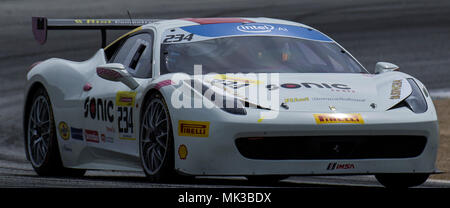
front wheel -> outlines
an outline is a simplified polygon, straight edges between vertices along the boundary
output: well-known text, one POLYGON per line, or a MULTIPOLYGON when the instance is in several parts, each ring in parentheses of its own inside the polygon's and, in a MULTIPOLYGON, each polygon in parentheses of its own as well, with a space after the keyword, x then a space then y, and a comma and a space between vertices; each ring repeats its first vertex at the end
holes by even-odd
POLYGON ((429 175, 430 174, 419 174, 415 173, 417 174, 380 174, 376 175, 376 178, 380 184, 381 184, 387 188, 407 188, 421 185, 422 184, 428 179, 429 175))
POLYGON ((168 181, 174 179, 177 175, 174 168, 174 155, 172 126, 166 103, 160 94, 155 93, 151 95, 149 99, 145 103, 141 119, 140 143, 140 156, 143 169, 149 179, 156 182, 168 181))

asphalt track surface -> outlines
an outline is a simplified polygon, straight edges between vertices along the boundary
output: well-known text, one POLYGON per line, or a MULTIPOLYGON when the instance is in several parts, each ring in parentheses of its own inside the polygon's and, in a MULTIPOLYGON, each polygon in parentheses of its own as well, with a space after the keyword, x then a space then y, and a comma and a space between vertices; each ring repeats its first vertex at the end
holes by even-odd
MULTIPOLYGON (((28 68, 32 63, 52 57, 56 57, 79 61, 89 58, 100 47, 100 33, 95 31, 66 31, 50 32, 47 45, 42 46, 34 41, 31 31, 31 16, 44 16, 56 18, 128 18, 126 10, 130 11, 133 18, 224 17, 228 16, 241 17, 258 17, 262 16, 293 20, 310 25, 329 35, 353 54, 369 71, 373 71, 375 63, 379 61, 391 62, 400 66, 401 70, 418 78, 427 85, 431 91, 445 91, 450 88, 450 75, 449 71, 450 59, 450 1, 442 1, 394 0, 384 1, 361 0, 357 1, 345 0, 294 0, 260 1, 256 0, 232 1, 221 0, 165 1, 154 1, 142 0, 134 1, 112 0, 83 1, 63 0, 58 1, 42 0, 38 1, 2 0, 0 4, 0 187, 134 187, 255 187, 242 178, 237 177, 225 178, 199 178, 193 181, 179 184, 167 184, 149 183, 141 172, 88 171, 87 176, 82 178, 43 178, 36 175, 25 158, 23 147, 22 122, 23 88, 28 68)), ((315 187, 360 186, 379 187, 373 176, 314 177, 292 177, 269 187, 315 187)), ((429 180, 422 187, 450 187, 450 183, 445 181, 429 180)), ((109 37, 109 41, 120 34, 116 33, 109 37)))

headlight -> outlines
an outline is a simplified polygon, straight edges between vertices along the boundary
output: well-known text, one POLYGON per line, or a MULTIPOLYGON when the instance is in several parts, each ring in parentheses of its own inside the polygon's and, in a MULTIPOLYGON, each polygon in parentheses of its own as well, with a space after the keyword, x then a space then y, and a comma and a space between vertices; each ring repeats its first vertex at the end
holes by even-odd
POLYGON ((221 109, 229 113, 239 115, 246 115, 247 113, 242 102, 235 98, 229 98, 224 96, 223 103, 221 109), (232 106, 228 106, 231 102, 232 104, 232 106), (228 105, 227 104, 228 101, 228 105))
MULTIPOLYGON (((215 93, 211 96, 211 100, 207 97, 210 101, 216 104, 222 110, 229 113, 237 115, 247 115, 244 104, 239 100, 235 98, 229 97, 224 95, 221 100, 224 102, 219 105, 219 103, 216 103, 220 100, 216 100, 216 93, 215 93)), ((196 90, 195 87, 194 82, 198 86, 202 86, 202 88, 201 93, 198 89, 197 91, 203 95, 204 96, 206 91, 210 88, 206 86, 202 83, 196 80, 190 80, 189 86, 190 85, 192 89, 196 90)))
POLYGON ((398 104, 391 108, 392 109, 403 107, 407 107, 415 113, 422 113, 426 112, 428 108, 427 103, 419 87, 415 81, 411 78, 406 78, 409 83, 412 89, 412 93, 408 97, 398 104))
POLYGON ((409 78, 407 79, 412 88, 412 92, 411 95, 404 100, 408 105, 408 106, 413 112, 418 113, 422 113, 426 112, 428 107, 427 104, 427 103, 419 87, 416 82, 411 78, 409 78))

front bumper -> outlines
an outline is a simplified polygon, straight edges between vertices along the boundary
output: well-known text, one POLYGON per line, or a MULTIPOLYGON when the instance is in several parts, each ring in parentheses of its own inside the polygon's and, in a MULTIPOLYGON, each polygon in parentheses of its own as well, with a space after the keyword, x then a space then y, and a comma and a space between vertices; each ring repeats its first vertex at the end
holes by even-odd
POLYGON ((324 175, 355 174, 398 173, 433 173, 437 171, 435 165, 437 153, 439 136, 438 123, 433 112, 422 114, 413 114, 407 109, 398 109, 385 112, 364 112, 360 113, 364 119, 365 124, 335 124, 317 125, 311 113, 303 112, 280 112, 276 119, 266 119, 260 120, 259 114, 250 110, 247 116, 233 115, 217 110, 192 109, 188 111, 179 111, 172 115, 172 119, 174 131, 175 159, 175 166, 178 172, 190 175, 324 175), (422 152, 417 156, 405 158, 335 159, 331 158, 325 159, 252 159, 245 157, 239 152, 235 142, 236 138, 249 137, 273 137, 296 136, 347 136, 350 135, 372 136, 381 135, 391 135, 394 140, 396 135, 403 136, 421 136, 426 137, 426 143, 422 152), (204 138, 200 137, 178 136, 177 120, 210 121, 209 137, 204 138), (187 153, 186 157, 180 157, 177 151, 180 146, 186 147, 187 153))

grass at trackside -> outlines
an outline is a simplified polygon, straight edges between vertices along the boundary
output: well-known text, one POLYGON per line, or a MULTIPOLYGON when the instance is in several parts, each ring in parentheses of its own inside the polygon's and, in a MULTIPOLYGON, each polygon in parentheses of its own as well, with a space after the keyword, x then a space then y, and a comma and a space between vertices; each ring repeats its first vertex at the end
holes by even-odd
POLYGON ((440 136, 439 149, 438 151, 437 166, 439 170, 446 172, 446 173, 434 175, 430 178, 435 179, 439 179, 450 180, 450 99, 437 99, 439 100, 434 100, 434 102, 437 112, 439 122, 440 136))

